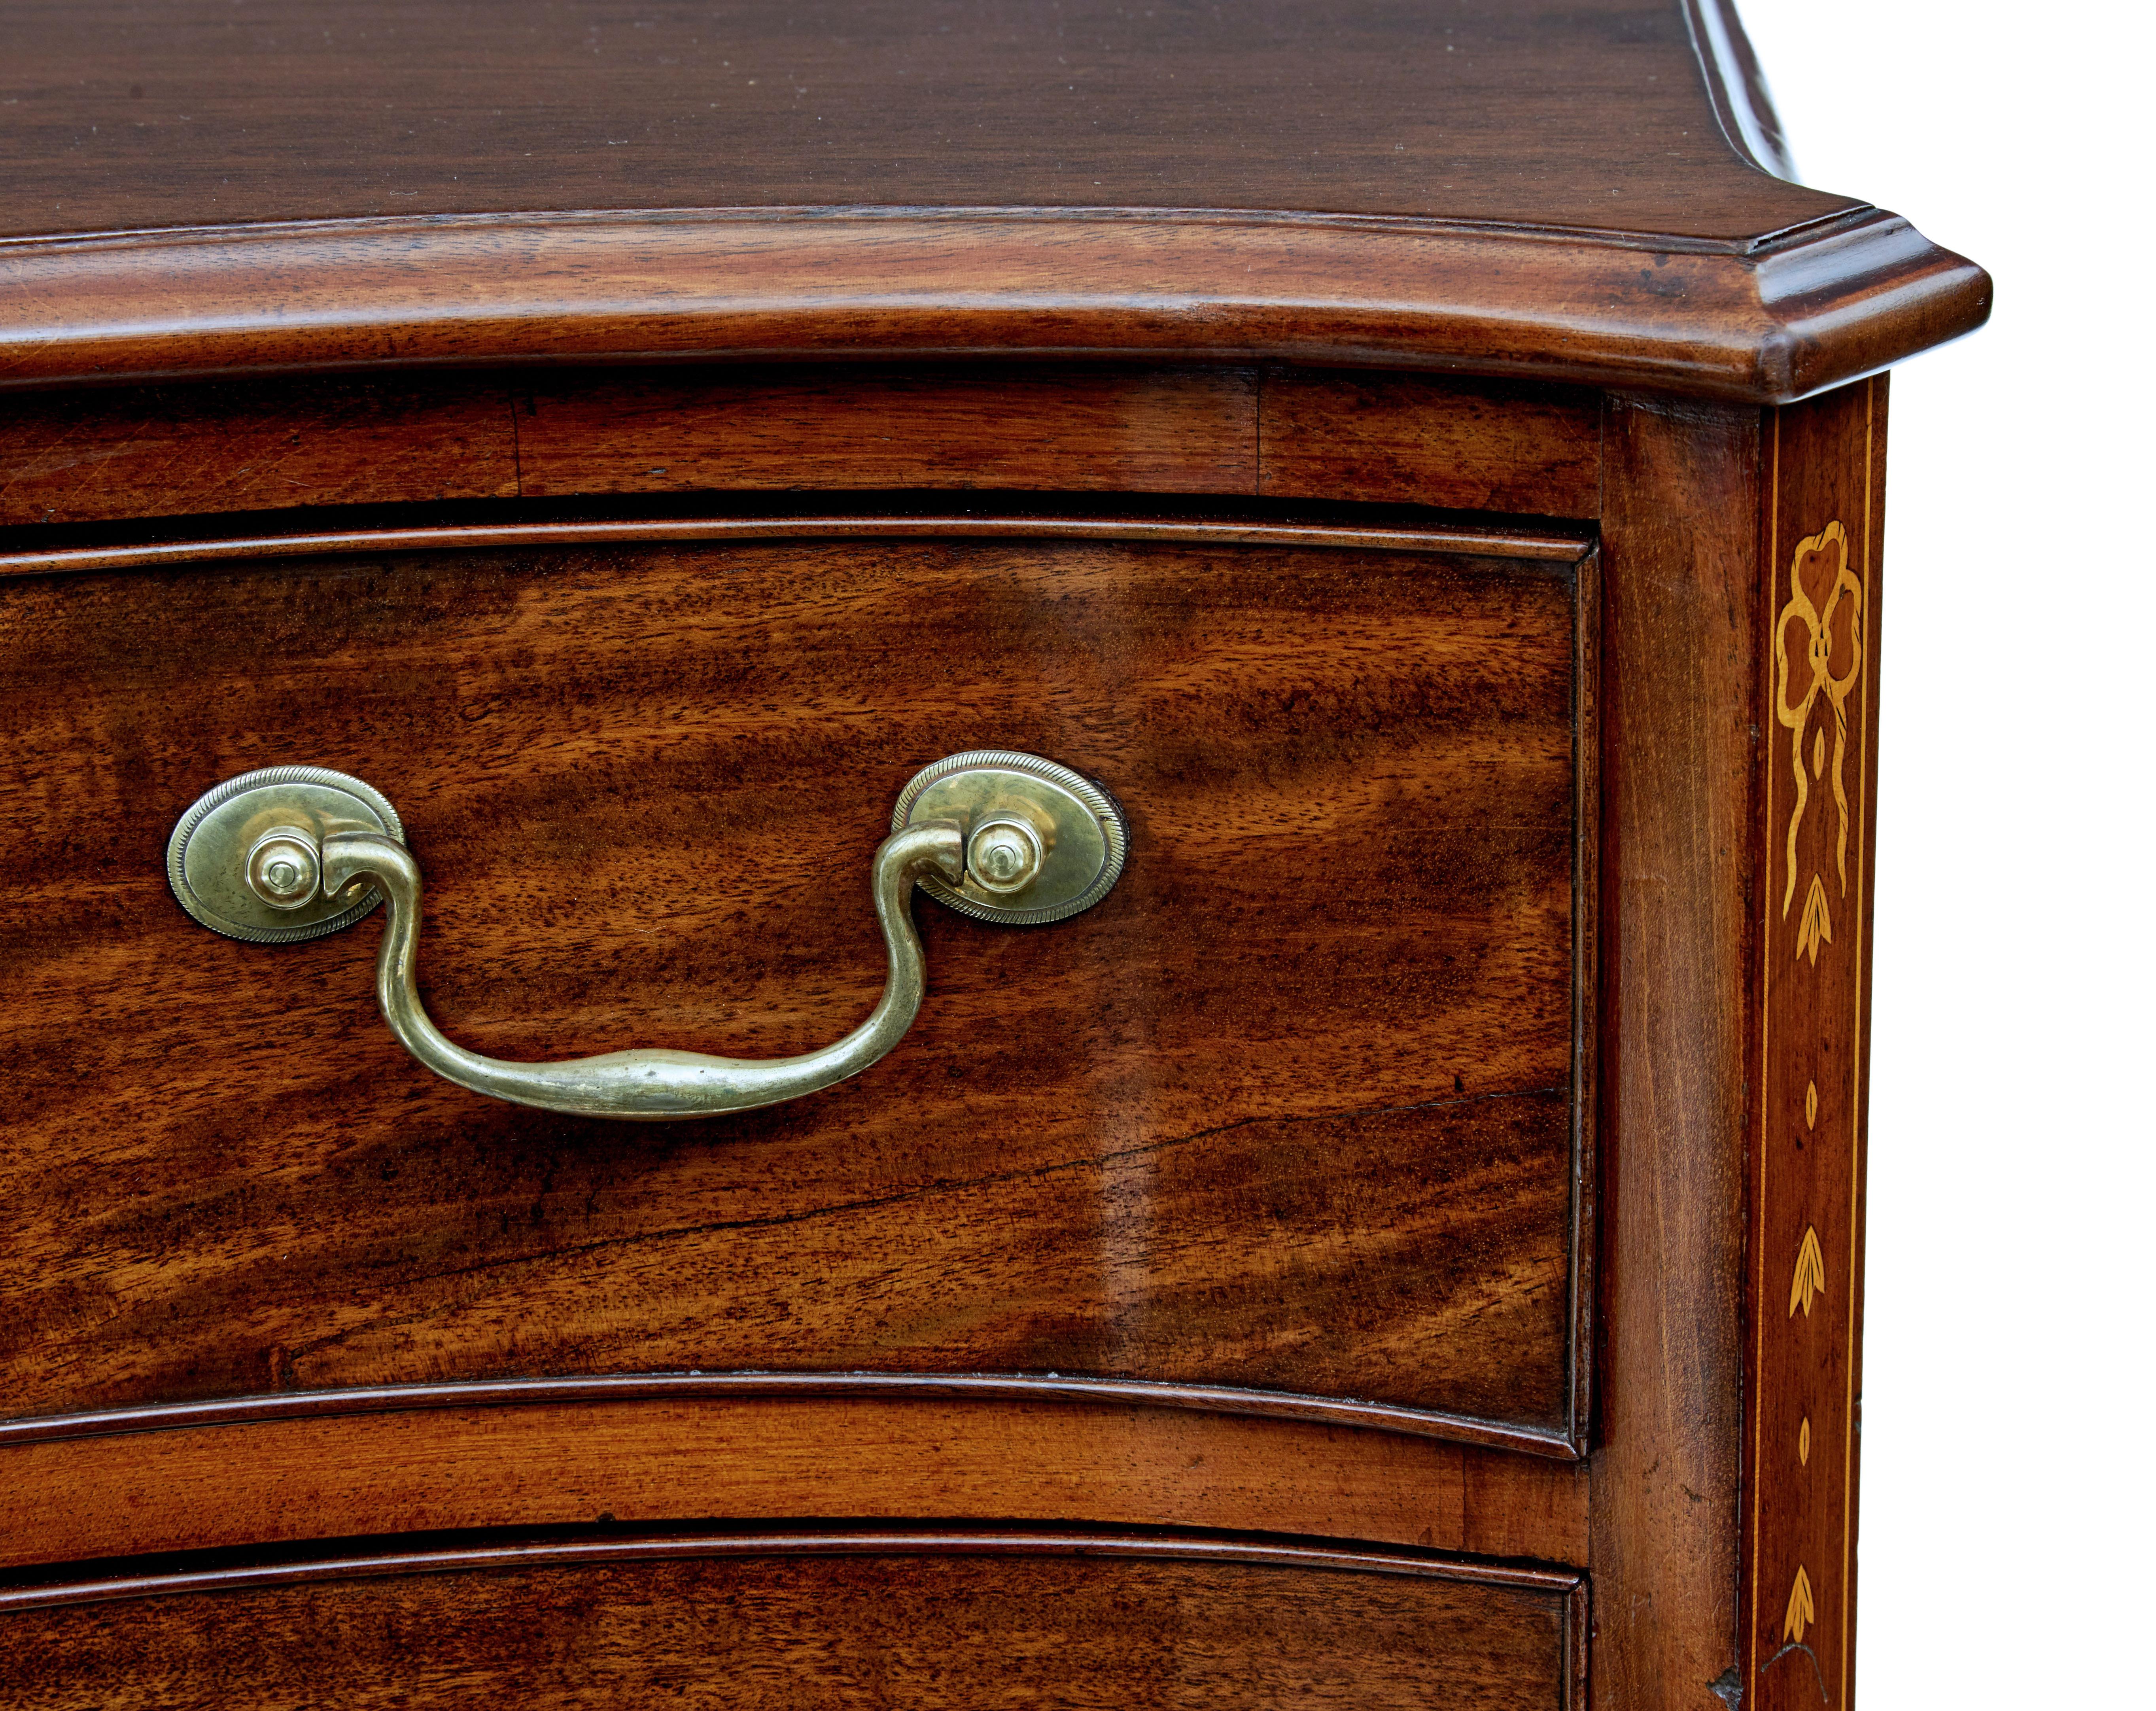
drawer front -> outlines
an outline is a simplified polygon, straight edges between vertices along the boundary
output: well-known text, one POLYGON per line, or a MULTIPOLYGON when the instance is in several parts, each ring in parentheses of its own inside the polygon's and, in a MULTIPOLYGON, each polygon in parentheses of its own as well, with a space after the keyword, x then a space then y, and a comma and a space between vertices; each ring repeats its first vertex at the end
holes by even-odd
POLYGON ((1491 1575, 1409 1559, 1303 1550, 1151 1545, 1114 1539, 805 1539, 785 1554, 757 1539, 524 1547, 405 1557, 398 1565, 335 1561, 295 1573, 255 1570, 136 1584, 126 1601, 0 1606, 11 1654, 10 1703, 28 1710, 209 1703, 244 1711, 333 1703, 346 1708, 434 1703, 628 1708, 658 1703, 739 1707, 983 1706, 1445 1708, 1445 1711, 1555 1711, 1576 1703, 1579 1592, 1560 1575, 1491 1575))
POLYGON ((1386 1404, 1411 1429, 1504 1428, 1559 1446, 1575 1428, 1584 845, 1582 573, 1574 563, 1204 537, 1155 543, 1057 535, 1016 539, 850 538, 417 550, 21 578, 0 586, 0 706, 14 734, 0 784, 13 1005, 1 1020, 15 1113, 0 1194, 0 1361, 18 1416, 319 1386, 673 1369, 1058 1374, 1386 1404), (312 763, 362 776, 395 801, 428 882, 421 989, 452 1036, 495 1056, 541 1058, 658 1045, 754 1056, 813 1050, 865 1015, 885 974, 865 877, 898 789, 926 762, 972 747, 1045 753, 1106 782, 1130 816, 1129 865, 1105 902, 1052 927, 990 928, 919 902, 930 994, 896 1052, 829 1092, 748 1115, 656 1128, 550 1115, 486 1100, 431 1076, 389 1036, 371 994, 379 922, 295 947, 239 944, 195 926, 166 889, 164 838, 199 791, 251 767, 312 763))

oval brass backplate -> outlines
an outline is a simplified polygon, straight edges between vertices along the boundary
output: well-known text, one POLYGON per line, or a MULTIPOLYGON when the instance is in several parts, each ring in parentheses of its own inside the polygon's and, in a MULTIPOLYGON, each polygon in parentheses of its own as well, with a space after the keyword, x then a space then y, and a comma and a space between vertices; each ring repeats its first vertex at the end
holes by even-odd
POLYGON ((1060 920, 1091 907, 1106 895, 1122 872, 1127 845, 1127 824, 1120 807, 1100 784, 1059 763, 1020 752, 971 751, 939 760, 915 776, 901 791, 891 822, 895 831, 926 820, 955 820, 967 837, 967 873, 957 888, 932 876, 919 881, 920 887, 938 901, 975 919, 1004 924, 1039 924, 1060 920))
POLYGON ((174 827, 167 845, 167 876, 179 903, 199 922, 225 936, 254 943, 288 943, 332 933, 359 920, 381 902, 381 893, 371 887, 336 897, 324 896, 312 887, 311 855, 330 834, 349 831, 381 832, 403 841, 402 823, 386 798, 364 782, 341 773, 310 766, 283 766, 256 770, 223 782, 193 803, 174 827), (286 880, 297 901, 273 902, 286 880), (284 859, 269 872, 249 872, 284 859))

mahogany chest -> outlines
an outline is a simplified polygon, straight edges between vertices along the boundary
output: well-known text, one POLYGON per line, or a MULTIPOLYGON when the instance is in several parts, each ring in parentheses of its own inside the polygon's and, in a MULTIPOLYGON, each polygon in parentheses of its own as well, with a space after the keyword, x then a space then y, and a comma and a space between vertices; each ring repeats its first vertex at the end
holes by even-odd
POLYGON ((1726 0, 1128 8, 1077 3, 119 6, 17 7, 0 134, 16 172, 0 200, 0 926, 8 1143, 0 1154, 0 1697, 21 1706, 634 1704, 1776 1708, 1847 1703, 1853 1677, 1866 1005, 1888 365, 1984 321, 1989 281, 1890 213, 1785 182, 1773 117, 1726 0))

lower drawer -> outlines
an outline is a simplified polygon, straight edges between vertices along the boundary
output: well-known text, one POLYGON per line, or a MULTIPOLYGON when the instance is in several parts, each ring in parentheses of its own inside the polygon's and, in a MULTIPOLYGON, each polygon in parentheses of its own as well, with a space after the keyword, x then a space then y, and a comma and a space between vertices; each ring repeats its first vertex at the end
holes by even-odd
POLYGON ((763 1706, 1442 1707, 1455 1711, 1544 1711, 1580 1704, 1584 1590, 1563 1574, 1483 1569, 1399 1555, 1176 1540, 897 1534, 587 1539, 234 1570, 1 1594, 11 1705, 25 1708, 389 1706, 763 1706))

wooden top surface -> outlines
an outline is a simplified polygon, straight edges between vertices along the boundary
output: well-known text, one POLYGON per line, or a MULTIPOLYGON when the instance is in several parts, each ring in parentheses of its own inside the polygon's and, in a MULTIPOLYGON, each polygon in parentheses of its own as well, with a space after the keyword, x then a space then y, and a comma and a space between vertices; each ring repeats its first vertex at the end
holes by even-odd
POLYGON ((263 368, 826 353, 1135 352, 1431 366, 1779 399, 1852 378, 1979 322, 1989 301, 1982 273, 1864 204, 1774 177, 1777 142, 1727 0, 1577 0, 1558 13, 1512 0, 1245 0, 1235 6, 1068 0, 675 0, 569 6, 542 0, 290 0, 290 4, 26 0, 10 8, 0 99, 0 384, 263 368), (1657 272, 1689 257, 1697 278, 1657 272))
POLYGON ((1773 179, 1739 157, 1718 126, 1680 5, 1649 0, 1577 0, 1560 13, 1501 0, 1242 0, 1232 6, 1081 0, 689 0, 563 4, 539 0, 300 0, 278 5, 37 0, 10 8, 0 148, 13 167, 0 194, 0 233, 16 234, 276 220, 585 209, 834 206, 1208 208, 1406 216, 1746 240, 1859 205, 1773 179))

